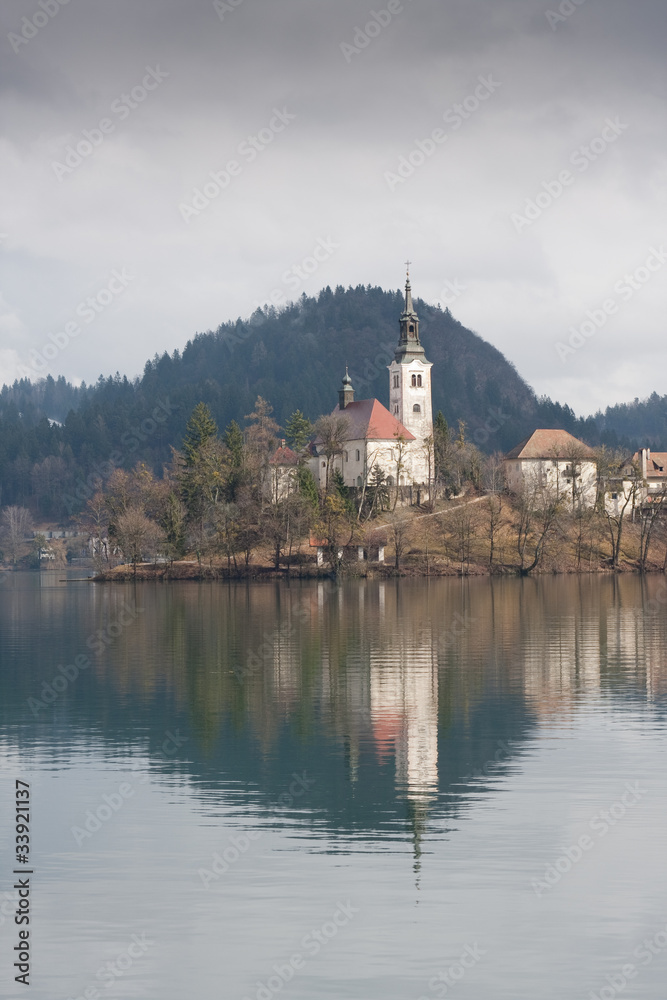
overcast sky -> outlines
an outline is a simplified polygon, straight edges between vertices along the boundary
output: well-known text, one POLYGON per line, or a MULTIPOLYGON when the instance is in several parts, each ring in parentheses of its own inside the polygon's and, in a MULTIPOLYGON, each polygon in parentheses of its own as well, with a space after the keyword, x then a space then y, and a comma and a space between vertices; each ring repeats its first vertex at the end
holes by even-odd
POLYGON ((665 320, 667 273, 665 61, 667 4, 662 0, 461 0, 379 0, 375 3, 268 0, 40 0, 3 0, 0 15, 2 135, 0 201, 0 382, 39 368, 76 381, 114 372, 138 374, 148 356, 181 347, 192 335, 251 312, 260 303, 314 293, 327 284, 401 286, 409 255, 415 295, 450 307, 455 316, 505 353, 531 385, 585 414, 607 404, 667 390, 665 320))

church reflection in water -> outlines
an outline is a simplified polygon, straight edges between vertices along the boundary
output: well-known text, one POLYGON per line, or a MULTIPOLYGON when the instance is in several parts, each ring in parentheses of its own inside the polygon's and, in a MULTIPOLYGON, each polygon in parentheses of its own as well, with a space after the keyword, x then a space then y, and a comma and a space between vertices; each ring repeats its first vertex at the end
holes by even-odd
MULTIPOLYGON (((302 814, 342 831, 405 832, 408 819, 417 854, 428 817, 456 816, 473 794, 485 794, 490 774, 499 775, 549 718, 606 700, 624 709, 649 702, 661 707, 667 690, 665 606, 654 600, 663 579, 566 578, 527 580, 401 580, 268 584, 147 587, 140 592, 144 612, 112 645, 91 657, 91 669, 38 718, 37 736, 68 745, 73 731, 143 751, 162 744, 166 729, 178 727, 188 738, 188 761, 158 761, 162 770, 177 769, 198 789, 220 790, 233 786, 251 789, 270 807, 280 796, 293 771, 300 767, 318 777, 302 814)), ((81 651, 81 640, 117 615, 116 603, 136 599, 130 589, 95 588, 73 598, 71 589, 54 587, 44 595, 35 594, 34 614, 54 639, 48 649, 30 650, 29 599, 7 589, 0 610, 0 628, 17 628, 26 639, 26 663, 18 663, 14 675, 0 677, 0 722, 24 717, 27 700, 81 651)))

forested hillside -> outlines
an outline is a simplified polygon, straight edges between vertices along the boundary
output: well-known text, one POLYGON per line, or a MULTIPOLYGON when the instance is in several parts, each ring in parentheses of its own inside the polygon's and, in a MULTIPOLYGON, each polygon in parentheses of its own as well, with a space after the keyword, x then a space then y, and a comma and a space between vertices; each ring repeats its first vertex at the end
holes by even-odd
MULTIPOLYGON (((271 403, 281 426, 296 408, 312 419, 333 409, 346 363, 358 398, 375 397, 388 404, 388 369, 398 337, 398 318, 403 306, 403 294, 366 286, 322 290, 316 298, 304 297, 282 310, 258 310, 249 321, 225 322, 217 331, 196 335, 182 350, 147 362, 142 378, 131 381, 120 375, 100 378, 94 386, 75 388, 63 379, 16 383, 0 392, 0 504, 27 504, 39 515, 58 519, 83 506, 89 494, 86 477, 108 474, 108 466, 133 467, 140 459, 157 472, 171 456, 170 445, 179 445, 188 417, 199 401, 207 403, 219 427, 224 428, 233 419, 243 425, 259 394, 271 403)), ((667 445, 667 397, 612 408, 602 415, 579 422, 569 407, 538 398, 499 351, 457 322, 451 314, 417 300, 421 338, 433 367, 433 411, 442 410, 451 426, 465 420, 467 436, 486 452, 509 449, 538 426, 563 427, 592 444, 606 443, 667 445)))

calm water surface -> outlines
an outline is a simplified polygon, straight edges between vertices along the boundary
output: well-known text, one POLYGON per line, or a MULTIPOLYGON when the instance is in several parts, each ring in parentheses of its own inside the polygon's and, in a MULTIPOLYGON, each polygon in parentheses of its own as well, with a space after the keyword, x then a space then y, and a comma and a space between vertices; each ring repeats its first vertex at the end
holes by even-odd
POLYGON ((663 578, 363 582, 350 584, 99 586, 45 574, 13 574, 0 587, 0 996, 40 998, 273 999, 553 998, 664 998, 667 979, 666 609, 663 578), (29 991, 13 982, 13 791, 15 778, 30 781, 32 800, 32 984, 29 991))

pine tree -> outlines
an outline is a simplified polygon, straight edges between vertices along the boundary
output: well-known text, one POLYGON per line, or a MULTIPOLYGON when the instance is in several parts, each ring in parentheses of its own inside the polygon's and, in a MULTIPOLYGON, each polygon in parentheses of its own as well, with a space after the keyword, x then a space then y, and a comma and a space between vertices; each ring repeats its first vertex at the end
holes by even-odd
POLYGON ((299 493, 314 511, 319 510, 319 493, 316 481, 308 466, 302 465, 297 469, 297 480, 299 493))
POLYGON ((313 426, 310 420, 306 417, 297 409, 289 418, 285 425, 286 436, 289 444, 297 453, 302 452, 308 443, 312 435, 313 426))
POLYGON ((227 427, 223 436, 223 442, 228 452, 229 466, 225 490, 227 502, 234 503, 239 489, 245 480, 245 455, 243 434, 240 427, 236 421, 231 421, 227 427))
POLYGON ((187 467, 192 467, 195 463, 199 451, 206 442, 217 435, 218 429, 207 405, 200 401, 193 411, 187 425, 183 441, 183 450, 187 467))

